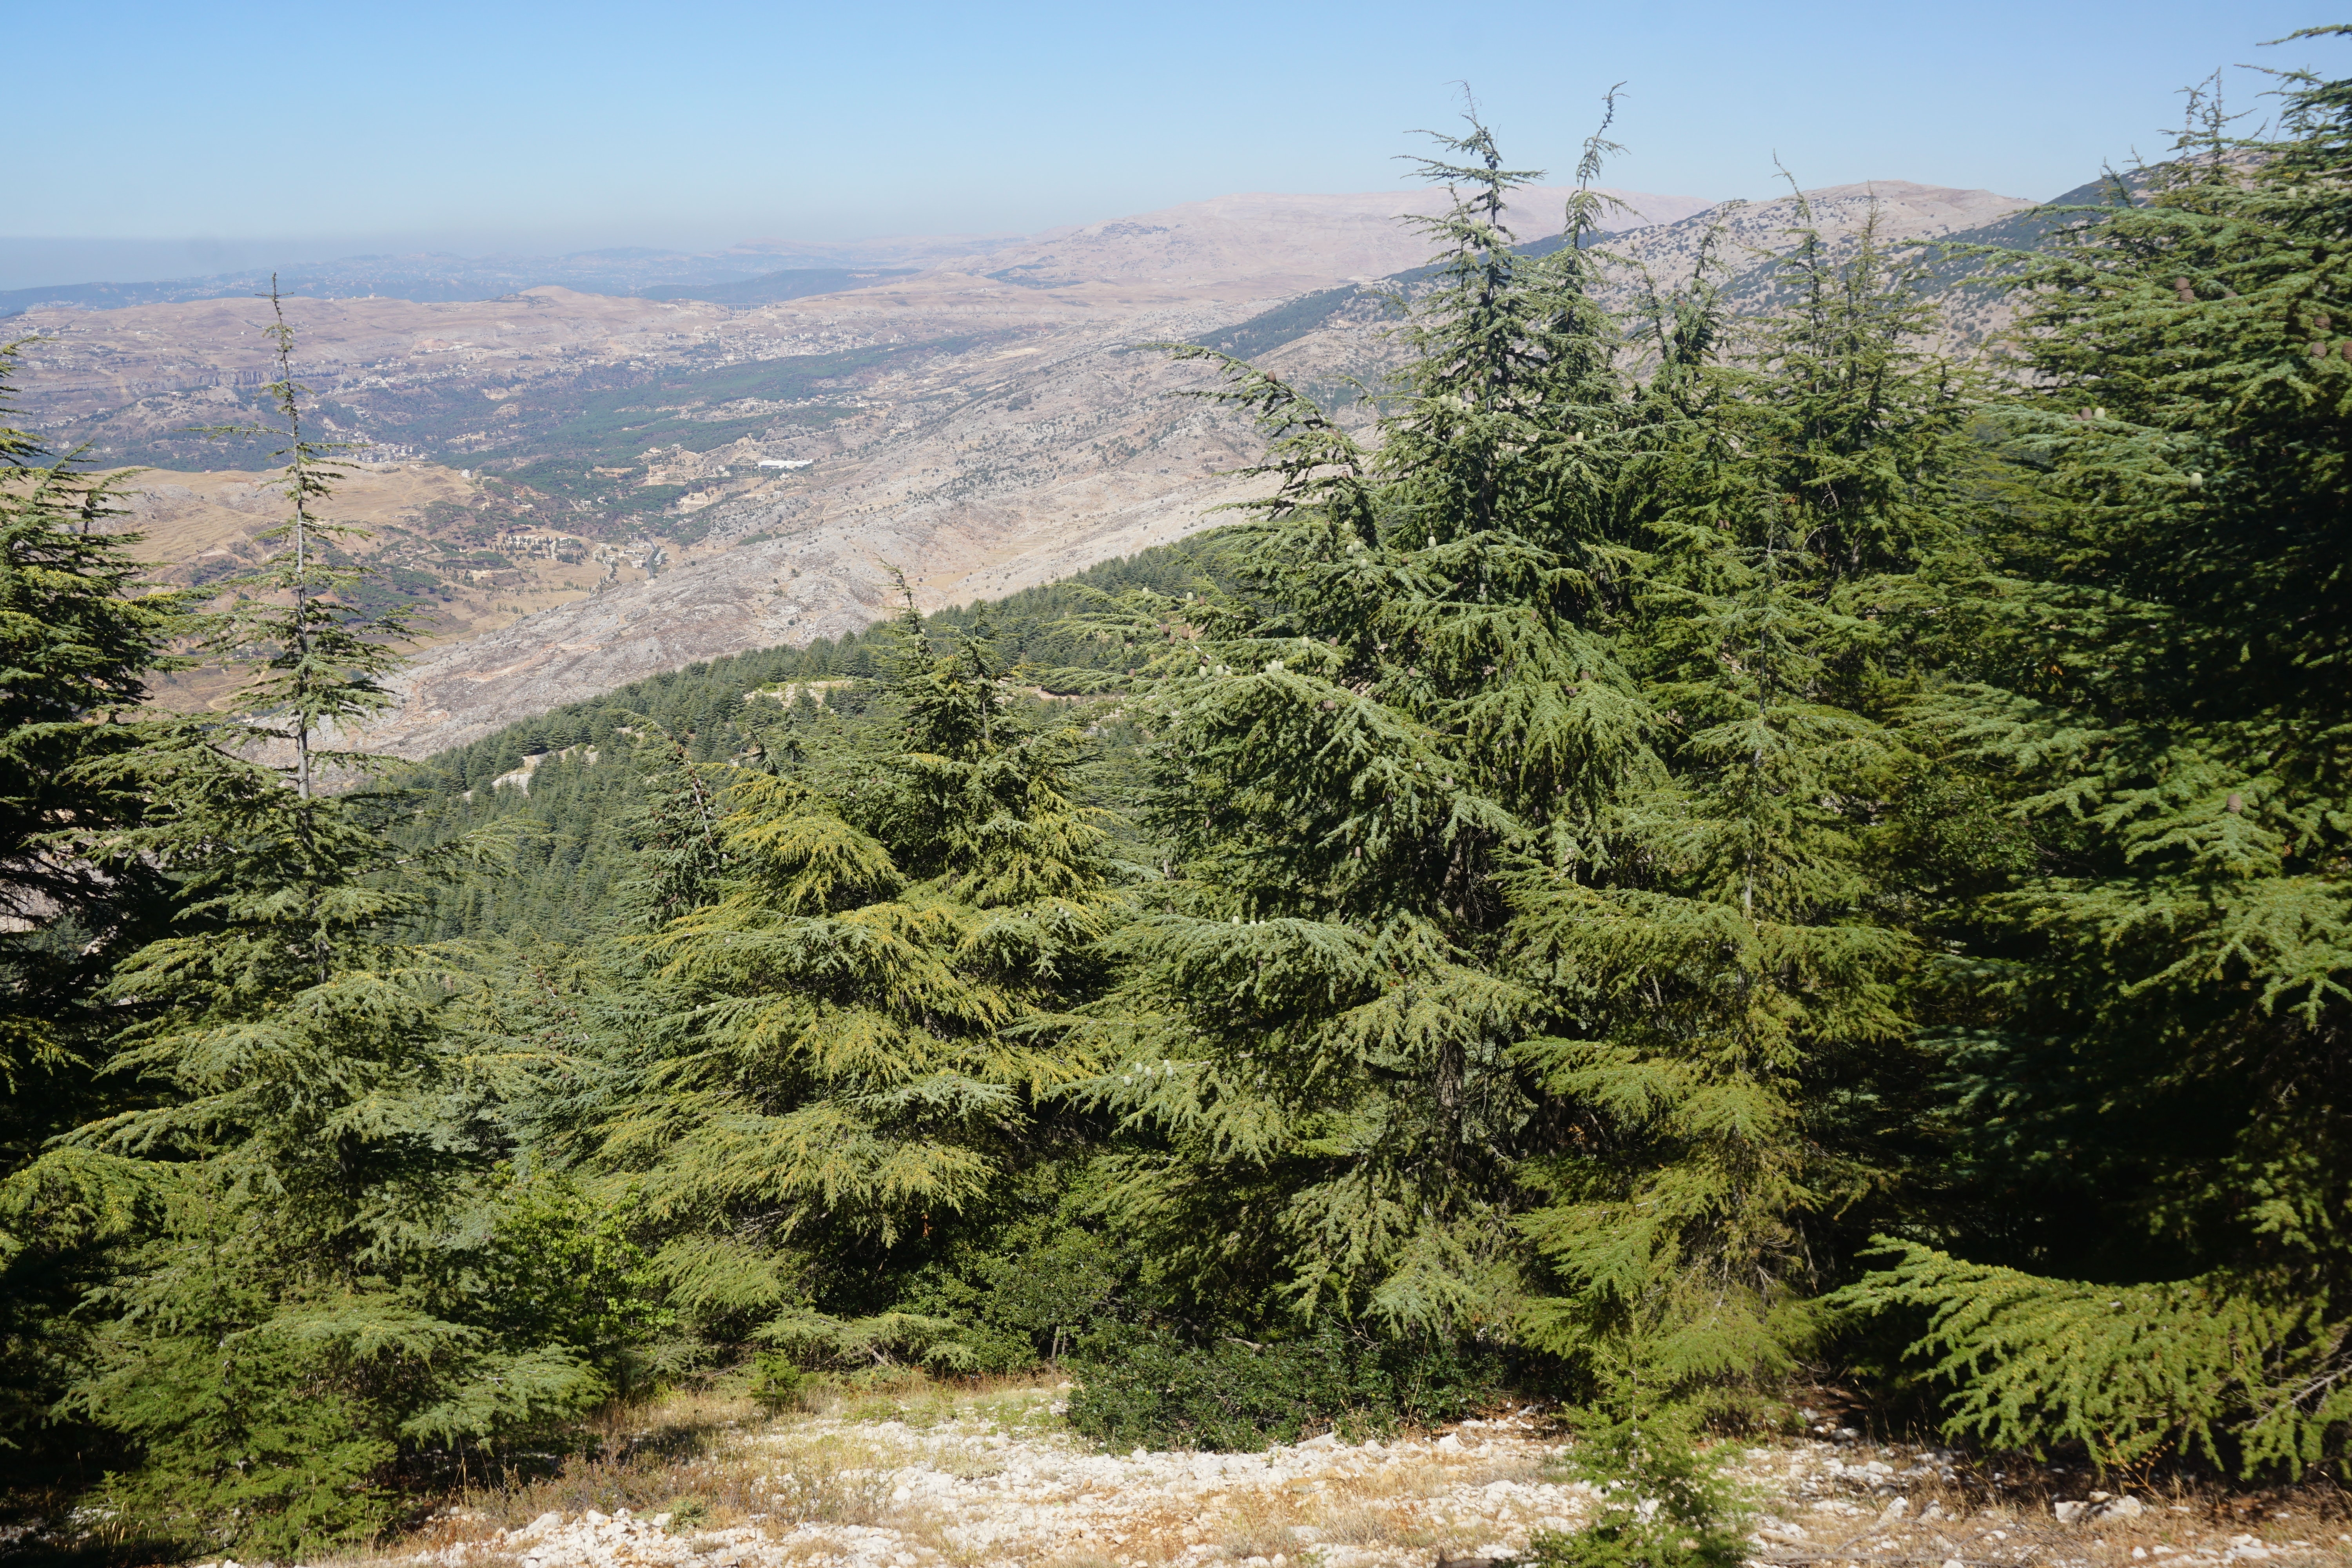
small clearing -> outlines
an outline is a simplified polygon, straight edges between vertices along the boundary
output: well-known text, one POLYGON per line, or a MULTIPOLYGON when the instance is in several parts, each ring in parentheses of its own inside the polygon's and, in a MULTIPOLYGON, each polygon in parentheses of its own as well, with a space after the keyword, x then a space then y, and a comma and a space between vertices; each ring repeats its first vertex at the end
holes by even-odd
MULTIPOLYGON (((1594 1500, 1591 1486, 1569 1477, 1559 1429, 1529 1411, 1463 1423, 1442 1433, 1349 1445, 1330 1435, 1253 1454, 1097 1451, 1060 1421, 1064 1386, 964 1395, 938 1391, 920 1401, 845 1400, 825 1414, 728 1423, 688 1457, 610 1464, 442 1511, 418 1536, 368 1559, 371 1568, 1429 1568, 1446 1557, 1507 1562, 1526 1552, 1533 1531, 1578 1529, 1594 1500)), ((2278 1505, 2253 1523, 2210 1498, 2169 1500, 2093 1492, 2067 1498, 2039 1475, 2033 1493, 1988 1500, 1948 1453, 1811 1440, 1741 1448, 1737 1468, 1760 1506, 1750 1537, 1753 1564, 1924 1563, 1932 1568, 2147 1568, 2345 1558, 2352 1540, 2312 1511, 2278 1505)))

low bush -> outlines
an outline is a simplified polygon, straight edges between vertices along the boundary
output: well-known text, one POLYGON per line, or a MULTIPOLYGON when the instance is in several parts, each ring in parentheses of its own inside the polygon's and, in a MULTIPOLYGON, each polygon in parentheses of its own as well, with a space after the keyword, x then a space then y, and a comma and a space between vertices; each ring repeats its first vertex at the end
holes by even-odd
POLYGON ((1066 1410, 1071 1426, 1109 1448, 1254 1450, 1330 1430, 1352 1440, 1452 1419, 1492 1403, 1503 1391, 1503 1364, 1496 1353, 1474 1346, 1399 1342, 1330 1326, 1301 1340, 1259 1345, 1228 1338, 1195 1346, 1168 1332, 1118 1326, 1082 1342, 1072 1362, 1076 1382, 1066 1410))
POLYGON ((1696 1445, 1687 1412, 1664 1412, 1643 1421, 1591 1417, 1579 1423, 1580 1442, 1568 1462, 1570 1474, 1593 1488, 1597 1510, 1585 1529, 1573 1531, 1538 1531, 1532 1535, 1523 1568, 1737 1568, 1749 1554, 1745 1537, 1754 1508, 1750 1498, 1726 1470, 1727 1448, 1703 1452, 1696 1445))

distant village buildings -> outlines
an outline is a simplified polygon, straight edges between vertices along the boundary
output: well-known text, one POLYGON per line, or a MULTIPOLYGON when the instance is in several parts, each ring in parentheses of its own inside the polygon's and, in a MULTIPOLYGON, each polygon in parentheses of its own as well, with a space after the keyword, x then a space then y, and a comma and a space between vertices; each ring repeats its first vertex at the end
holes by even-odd
POLYGON ((577 536, 544 531, 527 527, 503 529, 499 535, 499 549, 507 555, 539 556, 561 562, 575 563, 586 560, 591 552, 588 542, 577 536))

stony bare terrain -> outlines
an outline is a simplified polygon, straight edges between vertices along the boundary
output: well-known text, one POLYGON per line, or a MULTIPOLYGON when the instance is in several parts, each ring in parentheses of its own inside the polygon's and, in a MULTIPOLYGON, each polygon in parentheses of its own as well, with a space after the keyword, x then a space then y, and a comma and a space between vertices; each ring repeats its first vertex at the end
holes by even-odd
MULTIPOLYGON (((1347 281, 1377 279, 1420 265, 1428 258, 1429 241, 1409 220, 1445 211, 1450 198, 1442 187, 1406 192, 1339 195, 1236 195, 1047 233, 953 264, 967 273, 1037 288, 1075 288, 1107 282, 1218 291, 1222 297, 1280 298, 1347 281)), ((1608 220, 1613 231, 1675 222, 1711 205, 1697 198, 1610 190, 1620 205, 1608 220)), ((1517 191, 1506 220, 1525 239, 1559 234, 1570 186, 1532 185, 1517 191)))
MULTIPOLYGON (((1526 1552, 1533 1531, 1577 1530, 1590 1516, 1595 1494, 1574 1475, 1564 1434, 1530 1410, 1464 1422, 1444 1431, 1351 1444, 1328 1436, 1255 1454, 1094 1451, 1057 1419, 1066 1384, 837 1399, 823 1413, 764 1422, 739 1405, 689 1453, 605 1467, 471 1500, 370 1561, 449 1568, 1428 1568, 1451 1557, 1507 1561, 1526 1552)), ((1947 1451, 1874 1447, 1843 1433, 1733 1449, 1727 1458, 1754 1501, 1751 1563, 1926 1563, 1943 1568, 2122 1568, 2123 1564, 2311 1562, 2342 1556, 2352 1537, 2302 1500, 2252 1502, 2110 1492, 2043 1473, 2004 1489, 1947 1451)))
MULTIPOLYGON (((367 454, 448 504, 396 509, 354 489, 353 515, 397 523, 447 568, 450 531, 573 534, 628 569, 548 574, 436 600, 440 631, 406 681, 406 700, 368 743, 418 756, 681 663, 856 629, 887 609, 900 571, 926 606, 992 596, 1205 527, 1249 489, 1228 472, 1255 451, 1245 425, 1177 394, 1202 378, 1137 345, 1210 334, 1302 294, 1391 274, 1423 259, 1427 244, 1397 217, 1437 208, 1441 192, 1361 196, 1234 196, 1049 234, 863 288, 754 307, 595 296, 549 287, 484 302, 298 300, 288 304, 326 433, 378 443, 367 454), (485 471, 515 482, 486 491, 485 471)), ((180 430, 224 421, 269 373, 262 302, 238 300, 26 313, 13 324, 40 337, 25 362, 28 412, 50 437, 191 466, 180 430)), ((1633 226, 1612 242, 1630 266, 1667 280, 1685 275, 1710 232, 1727 265, 1752 270, 1787 236, 1794 200, 1691 212, 1694 200, 1626 194, 1633 226)), ((1888 238, 1943 237, 2029 205, 2014 197, 1890 182, 1811 193, 1813 222, 1842 246, 1874 214, 1888 238)), ((1394 363, 1381 312, 1336 295, 1325 316, 1261 361, 1326 398, 1394 363)), ((175 569, 222 547, 205 485, 157 472, 138 521, 175 569)), ((1529 237, 1557 230, 1563 189, 1534 188, 1514 217, 1529 237)))
MULTIPOLYGON (((1874 226, 1895 266, 1914 266, 1934 259, 1937 253, 1915 243, 1959 239, 2034 204, 1990 192, 1881 181, 1822 188, 1755 203, 1726 205, 1678 222, 1634 230, 1614 245, 1634 269, 1664 285, 1688 278, 1699 263, 1702 247, 1712 239, 1717 266, 1732 276, 1728 291, 1735 303, 1753 309, 1769 297, 1769 263, 1809 226, 1824 237, 1832 258, 1847 254, 1865 228, 1874 226)), ((1974 289, 1940 290, 1937 301, 1947 343, 1965 350, 2007 323, 2008 314, 1998 293, 1974 289)))
POLYGON ((369 743, 413 756, 477 738, 512 720, 697 659, 859 629, 890 608, 899 571, 926 606, 997 595, 1195 531, 1246 488, 1225 473, 1249 458, 1249 431, 1236 421, 1169 395, 1202 379, 1129 347, 1137 338, 1181 337, 1216 321, 1196 309, 1068 323, 978 358, 883 378, 866 388, 869 408, 824 428, 671 459, 666 472, 706 478, 714 485, 703 541, 670 552, 674 563, 653 578, 514 622, 462 645, 428 652, 407 679, 408 701, 369 743), (761 479, 758 455, 814 465, 761 479))
MULTIPOLYGON (((664 557, 657 543, 598 541, 541 526, 486 505, 483 482, 436 464, 344 464, 332 514, 343 530, 330 537, 330 547, 376 570, 375 607, 403 605, 415 613, 413 647, 420 652, 471 640, 541 611, 646 580, 664 557)), ((283 522, 284 497, 277 475, 243 469, 198 472, 152 471, 132 477, 120 525, 141 535, 141 556, 163 563, 154 577, 179 588, 225 585, 285 547, 268 537, 283 522)), ((244 684, 236 671, 206 668, 163 678, 159 692, 174 705, 221 705, 244 684)))
POLYGON ((1822 188, 1759 202, 1724 205, 1685 220, 1636 229, 1614 247, 1664 280, 1686 276, 1696 264, 1701 241, 1711 233, 1719 236, 1725 266, 1743 271, 1785 248, 1811 213, 1811 225, 1834 242, 1846 242, 1874 219, 1881 237, 1889 243, 1941 239, 1982 226, 2034 204, 1988 191, 1925 185, 1903 181, 1880 181, 1822 188))

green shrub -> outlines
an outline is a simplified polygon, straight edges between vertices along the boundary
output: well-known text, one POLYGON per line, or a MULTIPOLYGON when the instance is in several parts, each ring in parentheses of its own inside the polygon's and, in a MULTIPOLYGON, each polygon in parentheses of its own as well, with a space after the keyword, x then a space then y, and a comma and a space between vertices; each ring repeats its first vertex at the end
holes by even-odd
POLYGON ((802 1407, 813 1379, 786 1354, 779 1352, 761 1352, 753 1357, 753 1376, 748 1392, 771 1417, 802 1407))
POLYGON ((1670 1413, 1637 1421, 1596 1420, 1584 1426, 1567 1467, 1575 1478, 1591 1483, 1598 1493, 1598 1510, 1588 1527, 1572 1532, 1536 1531, 1525 1560, 1528 1568, 1736 1568, 1748 1553, 1743 1540, 1749 1506, 1738 1486, 1725 1475, 1717 1456, 1696 1449, 1685 1417, 1670 1413))
POLYGON ((1328 1430, 1352 1438, 1451 1419, 1491 1402, 1503 1389, 1500 1358, 1476 1347, 1402 1343, 1328 1326, 1306 1340, 1257 1346, 1229 1338, 1195 1347, 1168 1333, 1118 1326, 1088 1338, 1074 1357, 1076 1383, 1066 1411, 1071 1426, 1110 1448, 1253 1450, 1328 1430))
POLYGON ((187 1552, 225 1551, 279 1561, 362 1542, 377 1535, 394 1515, 394 1500, 379 1479, 396 1450, 394 1435, 368 1401, 352 1395, 353 1370, 339 1346, 308 1343, 292 1335, 249 1331, 209 1340, 194 1335, 159 1337, 143 1344, 109 1409, 112 1424, 142 1443, 144 1460, 135 1470, 106 1478, 103 1504, 151 1538, 179 1542, 187 1552))

